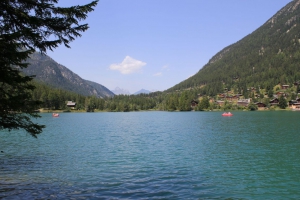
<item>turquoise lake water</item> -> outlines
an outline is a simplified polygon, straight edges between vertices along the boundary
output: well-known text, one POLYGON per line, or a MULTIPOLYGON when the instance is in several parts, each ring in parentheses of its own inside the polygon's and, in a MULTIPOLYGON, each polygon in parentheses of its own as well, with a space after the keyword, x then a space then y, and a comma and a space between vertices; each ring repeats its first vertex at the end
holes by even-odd
POLYGON ((60 117, 54 118, 49 114, 43 114, 39 122, 48 126, 43 133, 36 139, 23 132, 1 132, 0 147, 0 183, 0 199, 300 199, 300 112, 269 111, 271 112, 233 112, 234 116, 230 117, 222 117, 220 112, 140 112, 118 113, 61 113, 60 117))

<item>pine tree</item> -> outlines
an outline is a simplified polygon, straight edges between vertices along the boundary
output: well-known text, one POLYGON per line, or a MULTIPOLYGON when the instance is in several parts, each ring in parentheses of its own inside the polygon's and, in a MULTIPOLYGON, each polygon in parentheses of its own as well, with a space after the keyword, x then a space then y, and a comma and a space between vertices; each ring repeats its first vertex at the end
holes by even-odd
POLYGON ((202 111, 209 108, 209 106, 210 106, 208 97, 203 97, 199 104, 198 105, 198 110, 202 111))
POLYGON ((285 96, 284 98, 282 94, 279 98, 279 102, 278 105, 281 109, 285 109, 288 105, 287 104, 287 99, 286 101, 285 96))
POLYGON ((31 81, 33 77, 22 75, 19 70, 28 66, 25 62, 33 52, 37 50, 44 54, 48 50, 52 50, 62 44, 68 47, 70 42, 81 35, 80 33, 85 31, 89 28, 87 24, 79 24, 79 21, 84 20, 97 4, 97 0, 82 6, 75 6, 64 8, 55 6, 59 0, 2 0, 0 3, 0 93, 0 130, 5 129, 11 130, 16 129, 24 129, 34 137, 41 132, 44 126, 33 122, 31 119, 41 117, 33 111, 42 103, 32 99, 32 91, 35 89, 31 81))

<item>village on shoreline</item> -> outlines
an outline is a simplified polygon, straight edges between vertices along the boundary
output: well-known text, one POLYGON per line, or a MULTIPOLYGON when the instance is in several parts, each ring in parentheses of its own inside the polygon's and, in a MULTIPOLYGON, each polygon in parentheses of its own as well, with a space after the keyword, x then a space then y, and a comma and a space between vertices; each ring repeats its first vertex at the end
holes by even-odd
MULTIPOLYGON (((298 98, 298 93, 295 92, 298 91, 298 82, 291 87, 288 85, 278 85, 273 88, 275 92, 271 93, 267 93, 263 90, 257 89, 253 87, 249 88, 249 92, 250 96, 246 98, 240 94, 235 94, 225 88, 223 93, 218 94, 216 98, 210 98, 199 95, 197 100, 192 100, 190 104, 191 111, 256 111, 254 110, 263 111, 300 111, 300 98, 298 98), (204 107, 200 109, 200 105, 204 100, 208 101, 204 107)), ((39 109, 38 112, 45 113, 51 113, 74 112, 78 113, 83 112, 121 112, 123 111, 110 110, 106 110, 92 109, 94 110, 78 109, 76 106, 76 102, 71 101, 67 101, 66 105, 68 109, 62 110, 56 110, 44 108, 39 109)), ((181 110, 173 110, 151 109, 141 109, 132 111, 179 111, 181 110)))
POLYGON ((252 110, 250 111, 257 110, 261 111, 276 110, 290 110, 294 111, 299 110, 300 112, 300 98, 298 97, 299 87, 299 82, 295 82, 291 88, 290 85, 276 85, 271 91, 267 92, 263 89, 252 87, 247 89, 249 94, 248 98, 244 98, 243 94, 235 94, 234 95, 232 91, 228 91, 226 87, 223 93, 218 94, 217 99, 211 98, 209 100, 210 104, 215 104, 218 106, 218 110, 252 110))

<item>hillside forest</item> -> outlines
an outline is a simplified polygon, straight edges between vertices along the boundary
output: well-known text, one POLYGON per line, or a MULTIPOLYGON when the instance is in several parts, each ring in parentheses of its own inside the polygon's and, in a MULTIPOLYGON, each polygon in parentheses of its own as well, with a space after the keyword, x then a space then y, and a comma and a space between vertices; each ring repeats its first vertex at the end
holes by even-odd
POLYGON ((297 91, 299 91, 299 85, 296 84, 286 89, 282 89, 280 85, 275 86, 268 90, 257 88, 249 88, 243 95, 241 94, 236 95, 234 92, 225 88, 223 93, 213 96, 201 95, 199 89, 193 89, 169 93, 165 92, 156 92, 148 94, 130 95, 115 95, 114 97, 100 98, 93 96, 85 96, 72 92, 60 89, 56 89, 40 83, 35 82, 33 83, 36 88, 33 92, 33 99, 43 102, 38 109, 51 112, 54 110, 59 111, 79 111, 88 112, 101 111, 118 112, 141 111, 151 110, 168 111, 189 111, 193 110, 197 111, 210 110, 257 110, 258 108, 256 104, 260 102, 265 105, 264 109, 286 109, 289 101, 298 99, 297 91), (239 105, 238 100, 249 99, 249 103, 246 105, 239 105), (76 102, 76 107, 71 108, 66 105, 68 101, 76 102), (270 102, 275 98, 284 103, 275 105, 270 102), (239 98, 233 98, 237 96, 239 98))
POLYGON ((223 92, 224 88, 242 94, 247 93, 247 89, 251 87, 265 89, 268 93, 275 85, 291 85, 300 79, 300 14, 300 10, 299 1, 293 1, 279 11, 263 25, 252 33, 240 40, 230 46, 226 47, 210 59, 208 63, 193 76, 182 82, 167 90, 169 92, 177 91, 192 88, 199 88, 201 94, 206 95, 213 96, 223 92))

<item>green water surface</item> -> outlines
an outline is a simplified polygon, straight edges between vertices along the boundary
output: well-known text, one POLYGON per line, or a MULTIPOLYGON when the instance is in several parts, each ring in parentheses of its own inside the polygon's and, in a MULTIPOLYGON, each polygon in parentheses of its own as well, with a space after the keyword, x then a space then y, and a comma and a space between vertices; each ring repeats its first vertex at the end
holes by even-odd
POLYGON ((269 111, 271 112, 233 112, 233 117, 222 117, 220 112, 141 112, 119 113, 62 113, 59 118, 54 118, 49 114, 43 114, 39 122, 48 125, 45 130, 36 140, 23 132, 1 132, 0 149, 4 153, 0 153, 0 198, 5 199, 300 199, 300 112, 269 111))

